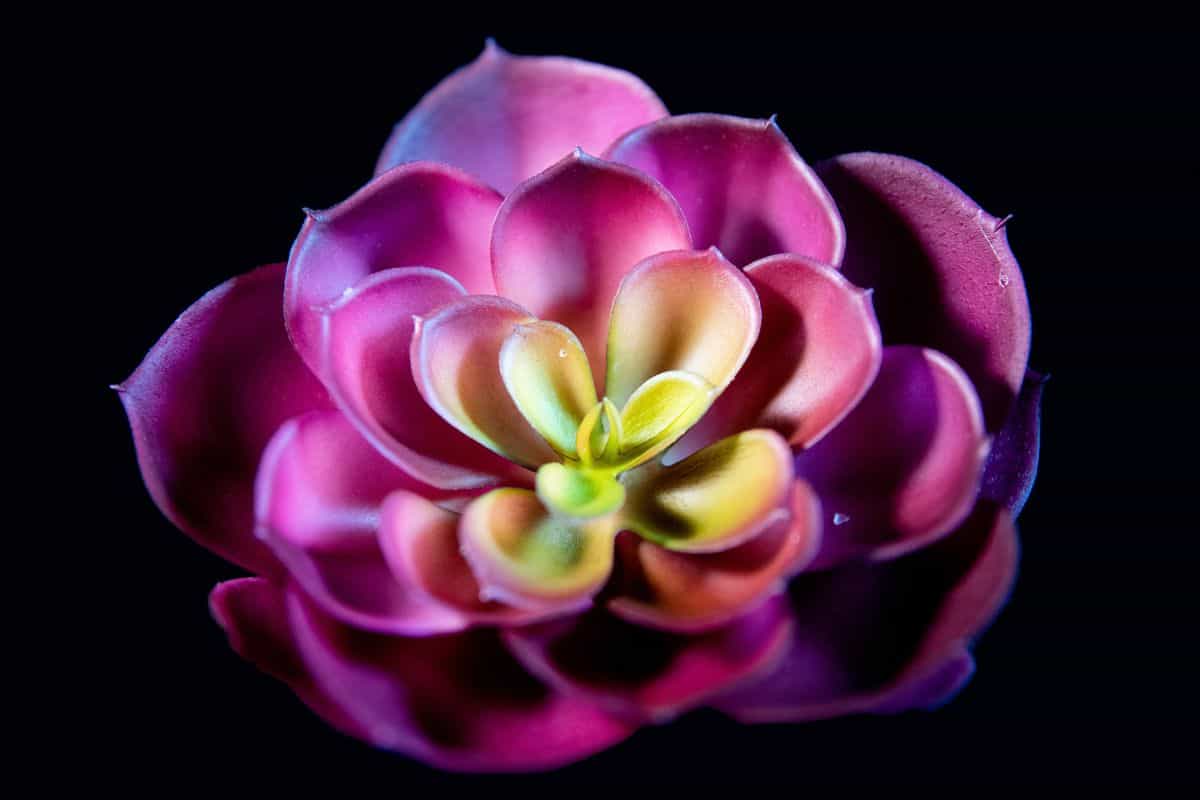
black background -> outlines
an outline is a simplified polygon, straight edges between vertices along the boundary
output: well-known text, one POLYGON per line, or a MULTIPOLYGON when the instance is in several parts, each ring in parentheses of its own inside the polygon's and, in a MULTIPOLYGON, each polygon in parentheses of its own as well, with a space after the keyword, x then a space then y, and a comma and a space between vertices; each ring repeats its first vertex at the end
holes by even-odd
POLYGON ((88 426, 89 452, 99 463, 87 481, 97 591, 89 599, 106 611, 88 630, 86 669, 73 680, 99 706, 89 715, 87 750, 103 783, 139 784, 165 774, 173 784, 335 780, 391 793, 428 781, 454 787, 667 782, 781 782, 800 791, 814 784, 1188 779, 1196 751, 1191 688, 1197 674, 1183 651, 1195 634, 1196 525, 1179 512, 1196 487, 1188 456, 1194 407, 1184 396, 1196 363, 1190 303, 1195 291, 1195 132, 1184 125, 1196 105, 1192 45, 1184 36, 932 34, 728 33, 601 33, 581 25, 560 33, 395 29, 380 37, 338 39, 323 32, 242 41, 222 31, 178 41, 152 37, 104 50, 74 123, 87 131, 72 156, 97 162, 107 173, 87 188, 99 257, 87 267, 89 301, 105 311, 83 345, 96 353, 74 364, 96 421, 88 426), (1041 473, 1021 522, 1023 554, 1017 585, 1007 608, 974 650, 980 667, 969 686, 943 710, 792 726, 740 727, 706 711, 639 734, 612 750, 556 773, 512 778, 449 776, 335 734, 277 684, 234 656, 205 608, 208 590, 239 571, 201 550, 159 515, 141 484, 121 404, 103 387, 124 379, 177 314, 210 287, 260 264, 283 260, 302 220, 300 208, 332 206, 367 180, 391 127, 439 78, 475 57, 488 33, 513 52, 566 54, 627 68, 649 82, 673 112, 709 111, 760 117, 773 113, 807 161, 866 148, 905 154, 939 169, 995 215, 1015 214, 1008 234, 1027 281, 1034 322, 1031 367, 1052 373, 1045 397, 1041 473))

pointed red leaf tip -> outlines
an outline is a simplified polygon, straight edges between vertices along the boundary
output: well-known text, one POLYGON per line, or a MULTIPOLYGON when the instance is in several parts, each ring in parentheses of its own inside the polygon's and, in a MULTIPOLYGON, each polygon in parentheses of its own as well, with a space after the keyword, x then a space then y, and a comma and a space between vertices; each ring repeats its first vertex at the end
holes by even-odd
POLYGON ((843 225, 834 202, 815 173, 796 152, 774 119, 758 120, 713 114, 690 114, 655 121, 629 133, 611 145, 604 157, 640 170, 661 182, 680 204, 689 223, 696 248, 716 245, 733 262, 742 267, 757 259, 785 252, 805 256, 836 266, 841 263, 845 240, 843 225))
POLYGON ((605 345, 610 310, 622 278, 641 260, 661 252, 692 249, 687 224, 677 203, 661 185, 636 170, 598 159, 577 150, 515 189, 499 208, 492 233, 492 264, 498 293, 519 303, 535 317, 562 323, 580 338, 598 381, 605 373, 605 345))
POLYGON ((495 290, 491 275, 489 252, 492 221, 502 199, 498 193, 470 176, 445 164, 413 163, 379 175, 340 204, 319 213, 310 211, 290 251, 283 297, 286 323, 297 350, 314 371, 319 369, 320 325, 323 312, 373 273, 393 268, 422 267, 445 272, 471 294, 492 294, 495 290))
POLYGON ((567 57, 511 55, 490 40, 478 59, 449 76, 427 94, 395 128, 381 155, 376 169, 377 175, 396 165, 414 161, 442 162, 463 169, 504 193, 556 162, 577 147, 598 153, 624 132, 667 115, 667 109, 648 86, 629 72, 567 57))
POLYGON ((275 574, 280 567, 269 551, 253 537, 253 485, 260 454, 275 430, 288 418, 331 405, 324 389, 292 349, 284 327, 279 304, 285 266, 277 264, 263 267, 227 281, 200 298, 175 321, 151 349, 133 374, 116 389, 127 413, 143 479, 155 503, 169 520, 203 546, 254 573, 275 574))
POLYGON ((915 344, 937 349, 963 367, 980 395, 989 432, 996 432, 1006 419, 1025 374, 1031 335, 1029 306, 1022 274, 1007 242, 1007 229, 943 176, 923 164, 894 155, 856 152, 819 163, 816 169, 837 202, 847 228, 847 249, 842 271, 854 284, 875 289, 874 302, 885 344, 915 344))

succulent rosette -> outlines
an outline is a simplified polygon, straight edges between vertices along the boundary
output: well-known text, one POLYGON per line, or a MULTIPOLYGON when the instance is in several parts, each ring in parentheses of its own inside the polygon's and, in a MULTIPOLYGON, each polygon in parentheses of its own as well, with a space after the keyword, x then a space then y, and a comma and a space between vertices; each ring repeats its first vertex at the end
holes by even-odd
POLYGON ((309 213, 286 263, 264 266, 213 289, 177 320, 118 391, 127 410, 145 483, 164 514, 201 544, 254 574, 216 586, 209 602, 236 652, 290 686, 319 716, 346 733, 451 770, 536 770, 571 762, 618 742, 640 726, 706 704, 744 721, 798 720, 936 706, 959 688, 974 669, 968 646, 1001 606, 1013 580, 1017 550, 1013 522, 1034 479, 1041 380, 1026 370, 1031 324, 1021 275, 1000 222, 927 166, 894 155, 848 154, 809 168, 774 122, 706 114, 671 116, 651 90, 629 73, 567 58, 515 57, 490 44, 479 58, 435 87, 397 126, 369 183, 335 208, 309 213))

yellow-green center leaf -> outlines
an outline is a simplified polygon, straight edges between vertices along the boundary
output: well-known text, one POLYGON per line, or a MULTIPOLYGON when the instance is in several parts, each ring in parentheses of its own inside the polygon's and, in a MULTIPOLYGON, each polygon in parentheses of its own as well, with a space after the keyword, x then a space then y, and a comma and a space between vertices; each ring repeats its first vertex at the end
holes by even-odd
POLYGON ((536 478, 537 495, 554 514, 577 519, 593 518, 612 513, 620 508, 625 498, 625 489, 611 471, 583 468, 550 462, 539 469, 536 478))
POLYGON ((607 343, 606 394, 619 405, 627 403, 635 390, 656 374, 683 369, 703 377, 720 392, 733 380, 757 339, 761 325, 761 307, 755 289, 743 272, 713 249, 706 251, 679 251, 662 253, 645 260, 626 274, 613 301, 607 343))
POLYGON ((617 463, 622 433, 619 411, 609 398, 605 398, 590 410, 581 423, 576 435, 576 449, 582 466, 589 467, 598 462, 602 465, 617 463))
POLYGON ((588 413, 581 422, 576 434, 576 450, 580 461, 586 466, 590 466, 598 456, 602 456, 608 440, 608 431, 602 423, 602 418, 604 407, 599 401, 588 413))
POLYGON ((582 605, 602 587, 612 568, 616 517, 609 516, 587 521, 575 521, 550 515, 535 494, 526 489, 504 488, 492 491, 474 500, 466 509, 460 521, 459 534, 463 552, 483 591, 492 599, 498 599, 520 607, 543 609, 548 605, 582 605))
POLYGON ((653 376, 634 391, 621 411, 619 449, 616 466, 623 471, 643 463, 665 450, 694 424, 705 413, 715 397, 715 388, 701 376, 686 371, 670 371, 653 376))
POLYGON ((598 400, 587 356, 577 337, 566 327, 550 321, 536 320, 517 326, 505 341, 500 351, 500 370, 506 389, 520 412, 533 428, 561 455, 578 459, 577 432, 587 413, 597 406, 598 400))
POLYGON ((669 467, 653 464, 630 473, 625 480, 628 498, 621 515, 622 525, 669 549, 687 552, 713 552, 730 548, 752 537, 786 511, 783 505, 793 478, 792 456, 786 441, 772 430, 755 429, 726 438, 669 467))

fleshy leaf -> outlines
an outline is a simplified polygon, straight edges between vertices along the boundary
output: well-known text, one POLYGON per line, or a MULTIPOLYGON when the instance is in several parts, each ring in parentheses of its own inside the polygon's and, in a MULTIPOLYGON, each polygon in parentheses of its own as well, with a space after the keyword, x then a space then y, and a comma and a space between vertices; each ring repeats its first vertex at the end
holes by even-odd
POLYGON ((672 633, 625 622, 602 609, 542 624, 508 628, 504 631, 505 642, 525 667, 566 697, 580 698, 621 718, 663 721, 703 703, 716 693, 766 675, 787 650, 793 625, 786 602, 776 596, 716 630, 694 635, 672 633))
POLYGON ((452 427, 432 409, 419 392, 412 370, 410 351, 415 331, 414 316, 428 313, 463 296, 463 288, 447 274, 426 268, 400 268, 376 272, 357 284, 323 313, 320 354, 321 374, 340 410, 378 450, 408 473, 435 486, 450 488, 474 487, 511 481, 519 468, 452 427))
POLYGON ((1009 509, 1015 519, 1020 514, 1032 488, 1038 469, 1040 442, 1041 398, 1048 376, 1029 370, 1026 375, 1015 404, 1005 424, 996 435, 985 467, 981 490, 982 494, 1009 509))
POLYGON ((742 544, 720 553, 679 553, 626 533, 616 547, 621 567, 621 584, 607 603, 612 613, 637 624, 671 631, 692 632, 714 628, 744 613, 784 586, 787 579, 804 569, 818 550, 822 523, 819 499, 804 481, 794 481, 791 491, 790 513, 742 544))
POLYGON ((586 466, 590 466, 596 458, 603 456, 606 447, 611 439, 616 440, 615 429, 612 425, 605 424, 607 413, 606 405, 611 403, 607 399, 595 404, 584 417, 576 432, 575 448, 581 462, 586 466))
POLYGON ((688 430, 705 412, 711 404, 715 393, 713 386, 700 376, 685 371, 671 371, 654 376, 641 385, 629 398, 621 412, 616 468, 622 471, 630 469, 649 460, 666 449, 688 430))
POLYGON ((876 290, 873 299, 885 344, 915 344, 943 352, 963 368, 978 392, 989 432, 997 431, 1006 418, 1026 372, 1031 333, 1030 311, 1022 274, 1007 241, 1007 229, 946 178, 924 164, 898 156, 876 153, 856 153, 839 156, 815 166, 839 206, 846 225, 847 247, 842 271, 855 284, 876 290))
POLYGON ((377 173, 402 162, 425 160, 449 163, 469 171, 504 192, 546 168, 578 146, 596 153, 626 131, 667 114, 667 110, 649 87, 631 73, 595 63, 564 57, 511 55, 490 41, 480 57, 443 80, 397 125, 378 161, 377 173))
POLYGON ((815 446, 795 456, 796 472, 811 482, 822 499, 828 523, 816 565, 822 568, 866 556, 875 559, 892 558, 925 546, 954 529, 970 511, 976 499, 988 446, 979 400, 963 370, 941 353, 916 347, 896 346, 884 348, 882 365, 874 383, 853 411, 815 446))
POLYGON ((668 467, 653 463, 626 475, 627 502, 622 514, 624 526, 669 549, 686 552, 714 552, 729 549, 751 538, 787 512, 782 508, 793 476, 791 452, 786 442, 772 430, 756 429, 728 437, 668 467))
POLYGON ((400 583, 422 594, 432 601, 459 612, 467 624, 524 624, 534 620, 545 619, 544 615, 481 598, 479 584, 461 552, 458 535, 459 515, 444 509, 416 493, 402 490, 389 494, 380 510, 379 545, 390 569, 400 583))
POLYGON ((691 114, 668 117, 628 133, 610 147, 606 157, 641 170, 662 182, 683 207, 697 247, 718 246, 737 265, 744 265, 755 259, 784 252, 813 257, 827 263, 840 264, 846 236, 837 207, 812 169, 803 161, 774 120, 749 119, 713 114, 691 114))
MULTIPOLYGON (((285 678, 303 699, 327 720, 376 746, 398 751, 444 769, 488 772, 548 769, 580 759, 622 739, 631 728, 586 702, 574 700, 546 688, 509 655, 496 629, 480 628, 454 635, 423 637, 388 636, 366 633, 331 618, 292 587, 285 596, 289 636, 276 639, 287 648, 281 657, 300 667, 299 673, 285 678)), ((260 637, 259 629, 252 627, 230 635, 234 641, 260 637)))
POLYGON ((296 649, 289 621, 285 590, 270 580, 256 577, 234 579, 217 584, 209 594, 210 613, 226 634, 230 646, 237 654, 263 672, 286 683, 302 702, 329 724, 346 734, 362 739, 368 738, 366 731, 349 717, 344 710, 317 686, 296 649))
POLYGON ((279 307, 284 267, 275 263, 230 280, 201 297, 175 321, 151 349, 133 374, 116 389, 128 415, 142 477, 155 503, 172 522, 203 546, 253 572, 271 576, 281 569, 271 552, 253 537, 253 485, 259 458, 270 437, 289 417, 332 406, 324 388, 296 354, 287 337, 279 307))
POLYGON ((448 304, 418 322, 411 346, 411 369, 419 391, 429 405, 447 422, 490 449, 524 466, 535 467, 557 459, 554 452, 529 424, 517 408, 504 385, 500 370, 500 352, 503 344, 517 326, 534 320, 525 310, 503 298, 491 296, 470 296, 448 304))
POLYGON ((456 610, 433 600, 397 578, 386 562, 379 543, 379 506, 389 492, 405 489, 439 499, 450 499, 406 475, 367 441, 342 414, 335 410, 305 414, 282 425, 263 453, 256 482, 256 531, 311 599, 330 614, 358 628, 409 636, 423 636, 461 629, 467 623, 456 610))
POLYGON ((607 578, 612 568, 615 522, 610 516, 586 521, 572 521, 549 514, 535 493, 524 489, 505 488, 491 491, 470 503, 460 521, 460 539, 463 551, 485 595, 520 607, 538 610, 548 608, 580 608, 586 606, 607 578))
POLYGON ((802 721, 872 711, 891 712, 941 703, 970 677, 971 664, 967 649, 994 617, 1008 596, 1015 574, 1018 550, 1016 531, 1007 511, 983 500, 958 529, 944 539, 907 556, 887 562, 856 561, 830 570, 804 573, 790 581, 789 598, 796 629, 791 650, 779 666, 760 681, 737 688, 713 704, 744 722, 802 721))
POLYGON ((517 187, 505 200, 494 219, 491 260, 498 293, 517 302, 538 318, 553 320, 568 326, 582 341, 597 378, 604 375, 605 339, 614 297, 624 276, 644 259, 658 253, 692 247, 686 223, 674 199, 656 182, 634 170, 577 152, 517 187))
POLYGON ((625 498, 625 489, 610 470, 579 468, 558 463, 549 463, 539 469, 536 478, 537 495, 552 512, 565 516, 583 519, 606 515, 620 508, 625 498))
POLYGON ((685 370, 701 376, 720 392, 728 385, 749 354, 757 338, 761 322, 761 310, 757 296, 747 277, 715 250, 665 252, 644 260, 624 278, 613 302, 609 325, 605 392, 618 406, 623 405, 633 392, 654 375, 673 370, 685 370))
POLYGON ((373 179, 344 202, 323 211, 310 212, 290 251, 283 293, 283 306, 288 333, 299 354, 314 371, 318 369, 321 311, 373 273, 392 268, 421 267, 436 269, 451 275, 471 294, 489 294, 495 291, 489 267, 489 246, 492 221, 502 200, 500 194, 469 176, 442 164, 416 163, 399 167, 373 179))
POLYGON ((569 458, 578 458, 576 436, 583 418, 599 403, 587 357, 577 337, 566 327, 554 322, 537 320, 517 325, 500 349, 500 370, 506 389, 519 410, 532 427, 560 454, 569 458))
POLYGON ((744 270, 757 292, 762 308, 762 327, 749 359, 709 412, 665 458, 674 461, 709 443, 742 430, 758 427, 775 429, 795 447, 808 448, 836 426, 862 398, 878 372, 882 350, 881 337, 868 292, 850 283, 840 272, 830 266, 793 254, 783 254, 757 261, 744 270))

